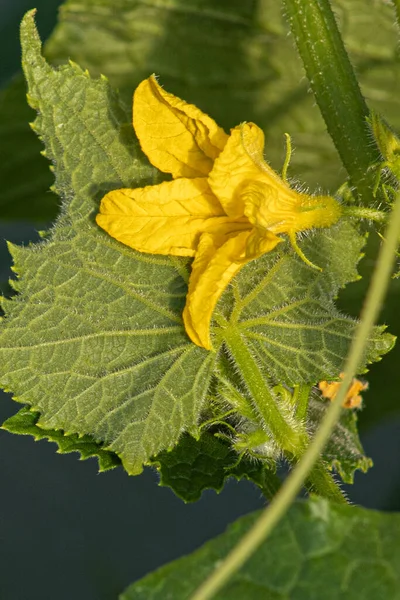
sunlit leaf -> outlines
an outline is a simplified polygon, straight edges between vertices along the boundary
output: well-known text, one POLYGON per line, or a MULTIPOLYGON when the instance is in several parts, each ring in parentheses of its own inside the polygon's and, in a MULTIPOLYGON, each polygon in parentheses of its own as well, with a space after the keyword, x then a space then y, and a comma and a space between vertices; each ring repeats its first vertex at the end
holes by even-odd
POLYGON ((26 17, 23 27, 24 63, 30 87, 30 102, 41 111, 34 127, 45 140, 47 156, 55 163, 56 189, 65 201, 64 215, 59 219, 49 241, 40 245, 12 250, 18 280, 13 286, 24 295, 4 302, 7 319, 1 338, 1 380, 4 387, 16 393, 17 399, 41 412, 39 426, 93 437, 121 456, 128 472, 140 472, 143 463, 152 455, 175 444, 181 432, 195 427, 207 387, 211 355, 191 344, 184 331, 180 317, 185 296, 185 284, 173 262, 166 258, 154 258, 128 250, 110 238, 95 225, 93 219, 99 199, 109 188, 152 180, 154 171, 145 164, 123 107, 104 79, 93 81, 73 64, 54 72, 40 56, 40 45, 31 14, 26 17))
MULTIPOLYGON (((15 393, 15 398, 41 414, 36 426, 89 437, 103 449, 118 454, 127 472, 136 474, 159 454, 175 447, 184 431, 198 438, 200 421, 206 417, 210 380, 218 353, 205 351, 188 341, 181 319, 187 288, 188 264, 186 260, 138 253, 114 241, 96 225, 94 219, 101 197, 110 189, 155 183, 158 177, 139 149, 126 108, 104 78, 93 80, 74 63, 53 70, 42 57, 31 13, 23 21, 22 33, 24 66, 29 88, 30 103, 39 113, 33 127, 45 143, 47 157, 53 162, 56 180, 55 189, 63 201, 63 213, 42 243, 23 248, 10 245, 18 280, 12 282, 18 295, 2 302, 6 314, 0 338, 0 380, 4 388, 15 393)), ((356 268, 364 238, 344 219, 337 226, 309 237, 302 246, 308 257, 323 269, 322 273, 309 268, 285 245, 246 266, 220 300, 212 332, 222 349, 226 327, 237 330, 249 346, 269 384, 309 382, 338 377, 355 328, 355 321, 337 312, 333 301, 340 287, 357 278, 356 268)), ((376 327, 365 353, 363 369, 393 346, 393 337, 376 327)), ((225 467, 235 476, 230 454, 225 467)), ((215 488, 221 485, 222 462, 215 488)), ((198 485, 198 494, 207 484, 198 485)))
MULTIPOLYGON (((305 241, 302 247, 305 253, 322 271, 311 269, 293 253, 289 252, 282 244, 272 253, 267 254, 246 266, 233 281, 229 295, 225 295, 217 307, 227 320, 227 327, 238 331, 267 375, 272 384, 283 383, 316 382, 324 379, 337 378, 342 369, 356 326, 356 321, 340 313, 335 306, 334 301, 340 288, 347 283, 358 279, 356 267, 365 240, 350 223, 343 220, 331 228, 321 230, 305 241)), ((385 328, 376 328, 365 355, 361 373, 367 363, 378 360, 381 354, 389 351, 393 345, 393 336, 381 333, 385 328)), ((216 327, 216 334, 224 337, 223 326, 221 332, 216 327)))

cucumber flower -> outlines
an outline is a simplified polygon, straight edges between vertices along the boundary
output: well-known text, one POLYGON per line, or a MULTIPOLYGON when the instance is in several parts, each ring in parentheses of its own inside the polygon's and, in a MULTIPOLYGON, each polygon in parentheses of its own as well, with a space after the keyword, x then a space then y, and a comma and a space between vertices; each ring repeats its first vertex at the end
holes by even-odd
POLYGON ((118 189, 107 194, 102 200, 97 220, 98 225, 119 241, 138 251, 145 253, 193 257, 183 318, 186 332, 194 343, 211 350, 210 322, 216 303, 232 279, 245 264, 270 251, 283 240, 278 234, 287 234, 296 252, 312 267, 297 245, 295 233, 319 227, 328 227, 339 219, 342 210, 336 200, 328 196, 313 196, 293 190, 263 159, 264 135, 261 129, 253 123, 245 123, 232 129, 229 136, 207 115, 193 105, 187 103, 162 89, 153 76, 140 83, 134 94, 133 113, 133 125, 142 149, 152 164, 160 170, 172 175, 172 181, 136 189, 118 189))
MULTIPOLYGON (((346 393, 342 406, 349 409, 360 408, 362 405, 362 397, 360 393, 368 389, 368 382, 353 378, 351 384, 346 393)), ((341 382, 335 382, 319 381, 318 387, 323 398, 327 398, 333 401, 336 397, 341 385, 341 382)), ((344 380, 344 373, 340 373, 340 379, 344 380)))

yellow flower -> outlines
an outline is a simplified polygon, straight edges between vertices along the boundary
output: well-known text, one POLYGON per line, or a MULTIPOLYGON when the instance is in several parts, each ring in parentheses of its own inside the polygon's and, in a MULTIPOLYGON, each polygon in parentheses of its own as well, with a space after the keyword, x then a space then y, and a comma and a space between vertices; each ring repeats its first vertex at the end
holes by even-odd
POLYGON ((153 76, 140 84, 134 93, 133 124, 142 149, 153 165, 162 171, 172 175, 173 180, 142 188, 114 190, 103 198, 96 222, 117 240, 139 251, 148 253, 194 257, 183 317, 186 330, 193 343, 211 350, 210 322, 216 303, 231 280, 246 263, 272 250, 282 239, 277 234, 288 234, 296 251, 310 265, 296 244, 296 233, 316 227, 328 227, 340 218, 340 206, 333 198, 326 196, 312 196, 294 191, 263 160, 264 134, 254 123, 245 123, 232 129, 229 136, 208 116, 192 105, 163 90, 153 76))
MULTIPOLYGON (((362 398, 360 393, 368 389, 368 383, 355 378, 354 377, 343 401, 343 407, 351 409, 356 408, 360 408, 362 404, 362 398)), ((318 385, 320 391, 323 398, 329 398, 332 402, 335 398, 340 388, 341 382, 334 382, 320 381, 318 385)), ((344 379, 344 373, 340 373, 340 378, 344 379)))

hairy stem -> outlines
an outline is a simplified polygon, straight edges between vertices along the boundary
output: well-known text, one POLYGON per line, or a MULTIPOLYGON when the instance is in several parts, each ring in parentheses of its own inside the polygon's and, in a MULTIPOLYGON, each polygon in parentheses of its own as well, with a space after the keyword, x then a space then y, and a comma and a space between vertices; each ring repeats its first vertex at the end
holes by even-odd
POLYGON ((345 375, 337 395, 328 410, 324 419, 311 444, 297 466, 284 483, 275 498, 250 530, 211 575, 192 596, 191 600, 210 600, 224 585, 230 578, 251 556, 261 543, 263 543, 274 527, 283 516, 297 495, 308 475, 318 459, 338 420, 345 395, 360 362, 370 334, 381 308, 389 283, 400 232, 400 194, 398 192, 385 237, 386 240, 381 249, 362 312, 360 322, 345 365, 345 375))
POLYGON ((388 219, 390 215, 389 212, 371 208, 359 206, 345 206, 342 213, 346 216, 354 217, 358 219, 364 219, 379 223, 385 223, 388 219))
MULTIPOLYGON (((303 426, 303 419, 289 421, 289 414, 284 415, 281 411, 276 398, 266 382, 255 360, 245 342, 237 332, 229 331, 228 327, 225 331, 225 341, 234 360, 239 369, 244 382, 251 395, 253 402, 253 408, 263 429, 271 432, 278 445, 284 452, 287 459, 296 463, 304 453, 309 443, 309 438, 303 426)), ((310 471, 307 480, 307 487, 322 496, 337 502, 345 502, 344 498, 335 482, 321 461, 310 471)))
POLYGON ((287 421, 287 420, 280 410, 273 394, 266 382, 255 360, 245 342, 237 332, 230 331, 226 328, 225 333, 225 341, 232 356, 250 393, 254 403, 254 407, 262 423, 264 429, 270 430, 274 438, 280 447, 299 457, 299 451, 305 449, 307 441, 307 437, 305 432, 294 429, 287 421))
POLYGON ((399 27, 400 29, 400 0, 393 0, 393 2, 395 9, 397 24, 399 27))
POLYGON ((306 478, 304 484, 309 493, 315 493, 329 499, 331 501, 342 504, 346 504, 347 502, 339 487, 336 483, 332 475, 328 471, 322 460, 320 458, 315 464, 306 478))
POLYGON ((293 397, 294 401, 296 405, 296 416, 297 420, 304 421, 306 417, 309 399, 312 386, 308 384, 299 384, 294 388, 293 397))
POLYGON ((285 11, 312 89, 330 135, 349 174, 352 183, 356 188, 364 204, 368 205, 373 202, 372 192, 374 175, 369 169, 371 165, 379 162, 380 156, 377 148, 374 144, 366 121, 369 111, 362 95, 332 11, 329 0, 283 0, 285 11))

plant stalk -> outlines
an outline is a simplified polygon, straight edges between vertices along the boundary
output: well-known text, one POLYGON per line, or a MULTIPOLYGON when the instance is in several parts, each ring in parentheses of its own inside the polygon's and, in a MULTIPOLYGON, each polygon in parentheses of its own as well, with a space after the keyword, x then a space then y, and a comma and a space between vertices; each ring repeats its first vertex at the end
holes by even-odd
POLYGON ((270 430, 278 445, 283 449, 297 456, 304 451, 307 444, 307 437, 305 432, 294 429, 287 421, 287 420, 280 410, 278 405, 270 389, 266 383, 251 352, 239 333, 226 329, 224 338, 230 353, 239 369, 246 386, 250 392, 254 405, 253 407, 259 416, 265 430, 270 430))
POLYGON ((310 471, 304 482, 304 486, 309 493, 313 493, 322 496, 330 501, 342 504, 347 504, 347 501, 340 488, 327 468, 321 459, 318 459, 310 471))
POLYGON ((374 143, 366 119, 369 111, 361 92, 336 22, 329 0, 283 0, 284 9, 310 84, 330 135, 353 184, 356 188, 362 202, 367 206, 373 203, 372 191, 374 175, 370 167, 380 161, 380 155, 377 147, 374 143))
POLYGON ((393 2, 395 9, 397 24, 400 29, 400 0, 393 0, 393 2))
MULTIPOLYGON (((232 356, 251 395, 253 402, 252 408, 258 416, 264 430, 271 432, 277 444, 284 452, 286 458, 292 462, 297 462, 305 452, 309 442, 309 438, 303 424, 303 419, 297 421, 298 427, 293 427, 287 416, 282 413, 276 399, 271 391, 246 343, 237 332, 231 331, 227 328, 225 332, 225 341, 232 356)), ((317 493, 334 501, 343 503, 345 500, 339 488, 321 460, 310 471, 307 480, 307 487, 317 493)))
POLYGON ((377 209, 359 206, 345 206, 343 210, 343 215, 353 217, 357 219, 364 219, 379 223, 383 223, 387 222, 390 216, 390 212, 384 211, 377 209))

